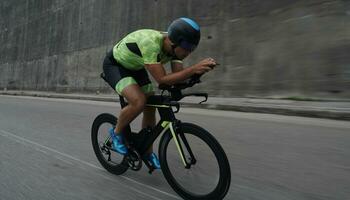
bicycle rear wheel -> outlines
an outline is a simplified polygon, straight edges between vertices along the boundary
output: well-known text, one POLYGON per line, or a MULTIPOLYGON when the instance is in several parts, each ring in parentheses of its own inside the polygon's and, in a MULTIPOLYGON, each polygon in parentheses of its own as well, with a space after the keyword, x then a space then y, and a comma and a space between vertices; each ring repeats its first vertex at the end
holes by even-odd
MULTIPOLYGON (((189 200, 210 200, 214 199, 219 200, 224 198, 228 191, 231 180, 231 175, 229 163, 225 153, 221 146, 212 135, 202 128, 193 124, 186 123, 182 123, 181 128, 185 139, 188 143, 195 159, 189 169, 185 168, 183 161, 179 154, 178 148, 170 131, 164 134, 160 142, 159 153, 161 167, 164 175, 167 181, 174 190, 182 197, 189 200)), ((190 157, 190 153, 186 147, 183 137, 178 136, 185 155, 186 162, 191 163, 190 157)))
POLYGON ((111 127, 115 127, 117 121, 116 117, 112 115, 107 113, 103 113, 96 117, 94 121, 92 126, 91 135, 92 145, 96 156, 98 160, 105 169, 113 174, 120 175, 124 173, 128 170, 128 164, 125 157, 115 152, 111 148, 112 144, 112 140, 109 135, 108 131, 111 127))

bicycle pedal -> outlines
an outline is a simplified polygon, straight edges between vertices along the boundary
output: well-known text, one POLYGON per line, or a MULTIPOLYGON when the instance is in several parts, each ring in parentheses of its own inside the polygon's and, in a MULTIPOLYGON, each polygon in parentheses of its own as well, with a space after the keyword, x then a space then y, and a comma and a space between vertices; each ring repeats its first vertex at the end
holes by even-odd
POLYGON ((149 170, 148 172, 151 176, 152 174, 152 173, 155 169, 148 160, 144 157, 142 158, 144 159, 142 159, 149 170))
POLYGON ((140 156, 138 152, 134 150, 128 151, 128 154, 126 156, 126 160, 127 158, 128 165, 130 168, 131 169, 135 171, 139 171, 142 167, 142 161, 140 156))

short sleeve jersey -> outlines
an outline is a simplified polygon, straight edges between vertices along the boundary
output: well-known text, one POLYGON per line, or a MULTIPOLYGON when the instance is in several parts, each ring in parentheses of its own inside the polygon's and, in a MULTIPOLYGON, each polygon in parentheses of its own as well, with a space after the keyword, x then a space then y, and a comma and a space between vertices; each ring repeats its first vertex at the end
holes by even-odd
POLYGON ((124 67, 131 70, 138 70, 143 69, 145 64, 164 64, 170 61, 179 62, 183 62, 165 53, 162 48, 163 46, 164 37, 166 33, 155 30, 147 29, 142 29, 129 34, 121 40, 114 46, 113 51, 113 55, 116 60, 124 67))

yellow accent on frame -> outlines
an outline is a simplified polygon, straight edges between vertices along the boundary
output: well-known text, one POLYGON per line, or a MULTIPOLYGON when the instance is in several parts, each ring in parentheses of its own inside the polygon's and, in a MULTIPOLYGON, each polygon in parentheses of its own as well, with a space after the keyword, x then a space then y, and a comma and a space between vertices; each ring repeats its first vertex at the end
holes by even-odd
POLYGON ((173 124, 170 122, 169 124, 170 130, 174 139, 175 143, 177 147, 182 160, 184 164, 184 166, 186 166, 186 162, 183 154, 180 148, 179 142, 176 137, 175 132, 173 129, 173 125, 172 127, 173 124))

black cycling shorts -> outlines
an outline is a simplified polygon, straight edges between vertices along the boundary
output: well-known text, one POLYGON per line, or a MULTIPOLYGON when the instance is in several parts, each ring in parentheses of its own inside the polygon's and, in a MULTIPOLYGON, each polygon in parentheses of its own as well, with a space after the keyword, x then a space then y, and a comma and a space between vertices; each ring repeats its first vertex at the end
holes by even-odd
POLYGON ((124 68, 121 64, 116 61, 113 56, 113 51, 109 51, 111 52, 108 52, 103 62, 103 71, 105 75, 105 78, 108 84, 120 95, 124 88, 132 84, 138 84, 143 92, 146 93, 144 94, 153 92, 153 87, 148 75, 147 71, 144 69, 139 70, 135 71, 124 68))

